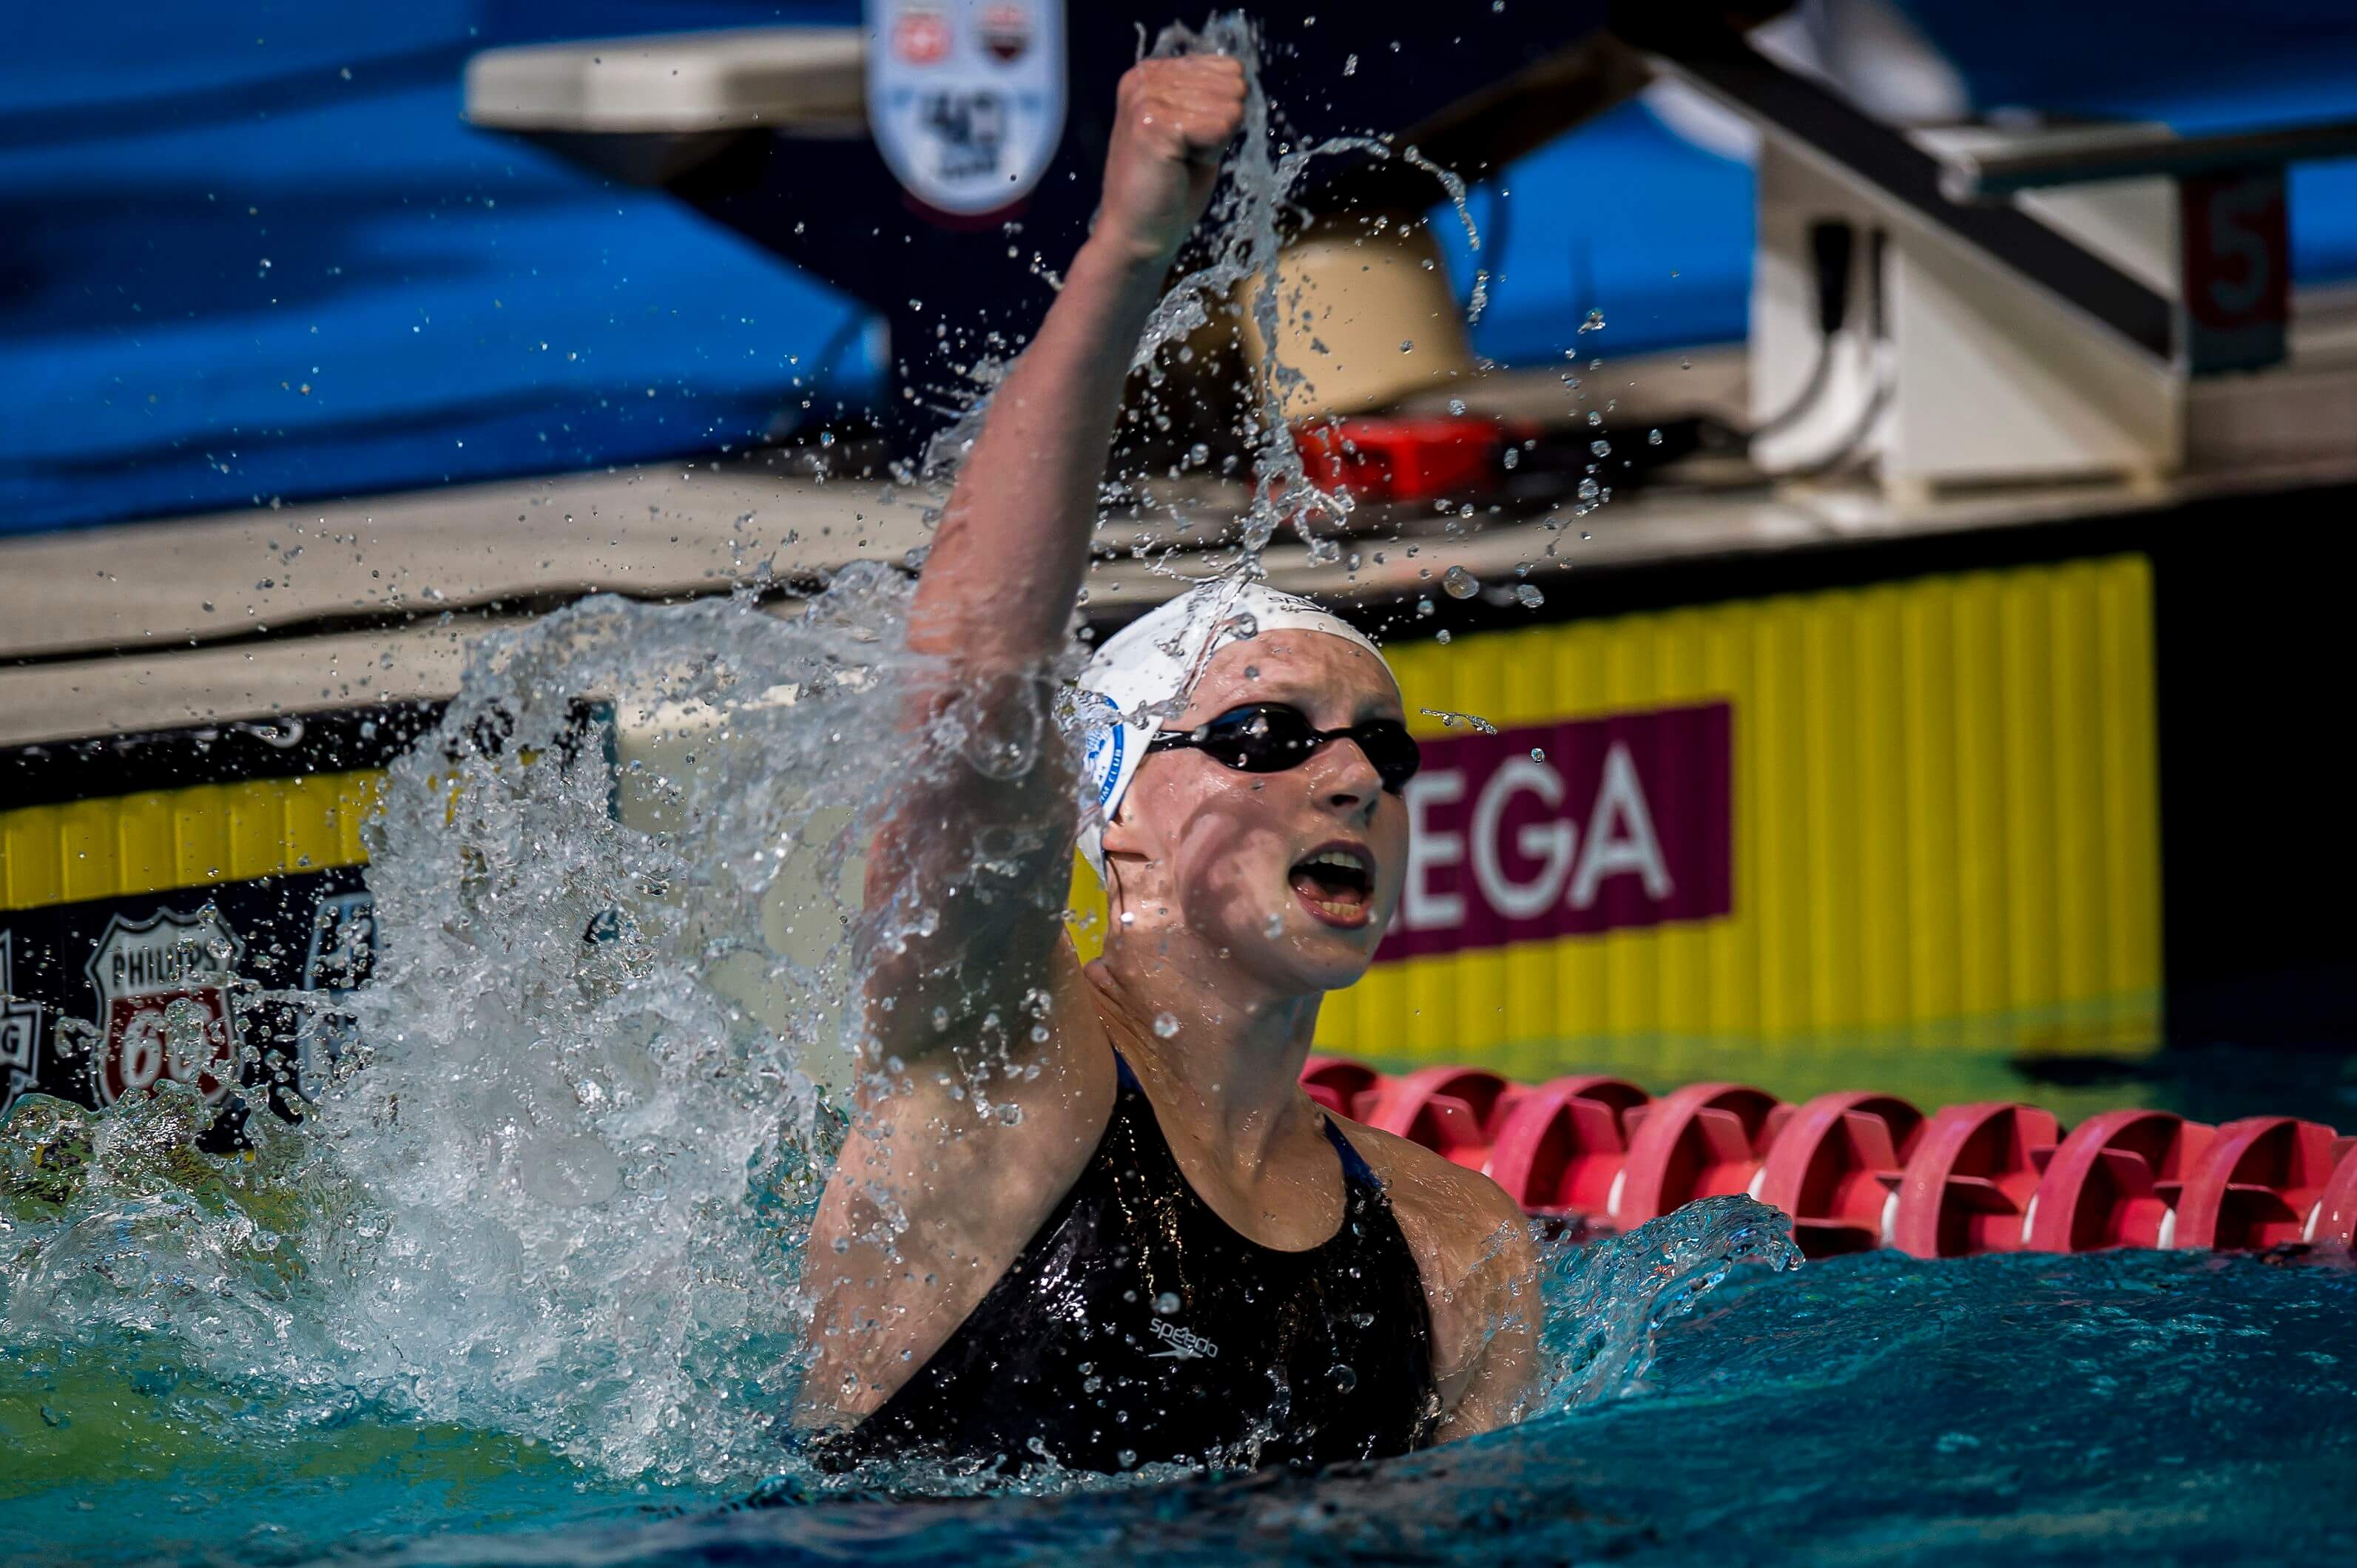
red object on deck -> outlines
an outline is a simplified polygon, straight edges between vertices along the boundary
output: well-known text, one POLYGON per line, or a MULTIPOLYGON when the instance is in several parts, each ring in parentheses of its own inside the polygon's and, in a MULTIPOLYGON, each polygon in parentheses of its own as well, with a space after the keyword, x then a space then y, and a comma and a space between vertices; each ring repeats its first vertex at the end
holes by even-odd
POLYGON ((1498 420, 1475 416, 1380 417, 1322 422, 1297 428, 1294 438, 1310 480, 1323 488, 1346 487, 1357 500, 1374 503, 1429 499, 1444 496, 1481 494, 1496 488, 1502 474, 1502 454, 1509 436, 1498 420))
POLYGON ((1353 1104, 1359 1095, 1378 1090, 1383 1081, 1383 1075, 1365 1064, 1349 1058, 1313 1055, 1308 1058, 1299 1079, 1309 1098, 1328 1111, 1356 1119, 1353 1104))
POLYGON ((1625 1230, 1656 1218, 1698 1197, 1745 1193, 1760 1168, 1763 1155, 1792 1111, 1762 1090, 1738 1084, 1707 1082, 1683 1087, 1663 1099, 1631 1108, 1623 1118, 1631 1133, 1630 1152, 1609 1207, 1610 1219, 1625 1230))
POLYGON ((2163 1111, 2123 1110, 2099 1113, 2071 1133, 2055 1152, 2032 1198, 2024 1235, 2029 1251, 2080 1252, 2116 1247, 2158 1248, 2176 1206, 2185 1177, 2215 1136, 2214 1129, 2163 1111))
POLYGON ((2009 1102, 1976 1102, 1943 1108, 1928 1123, 1905 1167, 1889 1230, 1889 1242, 1916 1257, 1928 1258, 2023 1250, 2025 1211, 2061 1136, 2059 1123, 2049 1112, 2009 1102))
POLYGON ((1786 1121, 1763 1160, 1750 1195, 1792 1216, 1795 1240, 1806 1256, 1820 1257, 1871 1250, 1882 1244, 1885 1214, 1907 1161, 1920 1139, 1925 1118, 1910 1103, 1894 1096, 1848 1092, 1822 1095, 1806 1102, 1786 1121))
POLYGON ((1382 1079, 1373 1096, 1360 1095, 1354 1115, 1370 1125, 1431 1149, 1456 1163, 1479 1171, 1486 1165, 1501 1116, 1522 1090, 1500 1075, 1483 1069, 1438 1066, 1419 1069, 1403 1077, 1382 1079))
POLYGON ((2309 1218, 2307 1240, 2320 1243, 2332 1243, 2357 1249, 2357 1135, 2340 1139, 2341 1157, 2309 1218))
POLYGON ((1519 1094, 1500 1119, 1487 1172, 1525 1211, 1547 1217, 1574 1216, 1597 1221, 1606 1218, 1611 1187, 1624 1167, 1630 1147, 1626 1114, 1649 1099, 1635 1084, 1607 1076, 1576 1076, 1556 1079, 1519 1094))
POLYGON ((2176 1212, 2173 1244, 2179 1248, 2262 1248, 2303 1240, 2309 1216, 2334 1174, 2337 1137, 2329 1126, 2287 1117, 2252 1117, 2223 1123, 2186 1177, 2176 1212))

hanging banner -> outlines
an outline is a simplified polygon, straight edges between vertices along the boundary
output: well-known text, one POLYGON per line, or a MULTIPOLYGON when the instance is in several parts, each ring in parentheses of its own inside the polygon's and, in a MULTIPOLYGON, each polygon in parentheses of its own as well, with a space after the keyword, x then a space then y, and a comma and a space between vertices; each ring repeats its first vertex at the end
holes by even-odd
POLYGON ((909 194, 934 209, 956 215, 979 215, 1008 206, 1033 189, 1053 156, 1062 130, 1066 88, 1063 0, 866 0, 866 94, 871 129, 885 161, 909 194))

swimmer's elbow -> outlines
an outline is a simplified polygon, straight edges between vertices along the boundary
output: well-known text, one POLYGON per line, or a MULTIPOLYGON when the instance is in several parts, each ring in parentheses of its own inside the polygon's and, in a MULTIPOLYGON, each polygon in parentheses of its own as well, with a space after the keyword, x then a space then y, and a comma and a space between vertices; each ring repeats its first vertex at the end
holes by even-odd
POLYGON ((1461 1392, 1436 1431, 1435 1442, 1446 1442, 1513 1424, 1523 1416, 1535 1380, 1537 1362, 1537 1305, 1534 1287, 1528 1305, 1519 1303, 1493 1319, 1487 1328, 1487 1337, 1461 1392))

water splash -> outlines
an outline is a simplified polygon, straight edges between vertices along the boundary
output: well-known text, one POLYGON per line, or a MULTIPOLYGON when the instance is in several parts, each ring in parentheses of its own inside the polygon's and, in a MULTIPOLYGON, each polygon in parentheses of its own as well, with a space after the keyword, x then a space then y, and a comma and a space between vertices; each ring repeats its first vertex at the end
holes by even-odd
POLYGON ((1566 1239, 1542 1250, 1539 1273, 1546 1309, 1540 1341, 1541 1373, 1529 1396, 1526 1418, 1544 1416, 1641 1391, 1666 1326, 1687 1314, 1740 1267, 1755 1265, 1770 1272, 1797 1269, 1803 1261, 1788 1215, 1745 1197, 1703 1198, 1626 1233, 1583 1244, 1566 1239))
MULTIPOLYGON (((1259 29, 1240 11, 1214 14, 1200 30, 1174 23, 1163 28, 1148 52, 1154 59, 1220 53, 1243 62, 1248 89, 1243 124, 1200 231, 1206 237, 1200 260, 1171 284, 1152 311, 1132 355, 1132 373, 1143 378, 1148 422, 1168 431, 1179 422, 1163 400, 1172 387, 1168 365, 1194 360, 1190 338, 1240 306, 1251 314, 1263 353, 1244 369, 1243 404, 1237 427, 1254 489, 1239 526, 1238 553, 1198 555, 1181 568, 1176 544, 1150 559, 1161 575, 1207 576, 1256 562, 1283 527, 1291 526, 1316 564, 1339 561, 1354 503, 1347 493, 1320 488, 1308 475, 1285 409, 1313 386, 1313 368, 1288 363, 1280 351, 1279 319, 1289 302, 1279 271, 1285 242, 1306 227, 1308 216, 1293 199, 1315 162, 1350 155, 1402 161, 1430 175, 1448 198, 1476 256, 1481 242, 1462 177, 1387 137, 1344 134, 1289 145, 1279 141, 1261 78, 1259 29)), ((984 354, 968 369, 969 397, 931 440, 921 461, 899 476, 931 493, 935 518, 978 434, 1008 361, 998 354, 984 354)), ((1487 299, 1488 272, 1477 266, 1467 318, 1478 321, 1487 299)), ((1189 465, 1209 461, 1210 448, 1200 444, 1188 454, 1189 465)), ((1117 496, 1127 489, 1119 479, 1107 489, 1117 496)))
MULTIPOLYGON (((1312 383, 1308 369, 1286 362, 1279 351, 1279 316, 1286 304, 1279 268, 1283 244, 1308 219, 1292 199, 1314 161, 1351 153, 1385 160, 1395 156, 1432 175, 1448 194, 1476 254, 1480 245, 1461 178, 1411 147, 1396 147, 1389 138, 1348 134, 1280 148, 1260 79, 1259 32, 1240 12, 1213 16, 1200 32, 1177 23, 1164 28, 1151 52, 1157 58, 1212 53, 1232 56, 1245 64, 1247 96, 1243 125, 1206 220, 1211 241, 1210 257, 1178 280, 1157 306, 1133 358, 1133 368, 1156 377, 1159 355, 1206 324, 1239 293, 1247 300, 1265 352, 1251 369, 1250 403, 1242 431, 1252 456, 1254 491, 1241 529, 1246 558, 1256 558, 1284 524, 1291 522, 1315 564, 1340 559, 1336 534, 1347 528, 1352 503, 1348 496, 1322 489, 1308 478, 1284 409, 1312 383)), ((1486 272, 1476 272, 1473 319, 1486 298, 1486 272)))
MULTIPOLYGON (((845 736, 892 736, 913 663, 897 651, 906 581, 878 566, 853 570, 792 618, 732 600, 660 608, 597 598, 481 644, 438 733, 392 768, 369 874, 385 940, 373 985, 345 999, 358 1035, 299 1130, 253 1119, 254 1155, 223 1163, 183 1146, 207 1118, 200 1101, 169 1092, 103 1119, 30 1098, 12 1119, 1 1167, 12 1253, 0 1323, 14 1346, 128 1331, 168 1339, 191 1367, 229 1380, 261 1376, 315 1402, 513 1432, 611 1472, 745 1485, 775 1468, 807 1334, 798 1246, 842 1125, 834 1091, 847 1079, 856 901, 845 884, 874 810, 909 760, 888 744, 845 745, 845 736)), ((969 749, 952 712, 920 755, 957 759, 969 749)))

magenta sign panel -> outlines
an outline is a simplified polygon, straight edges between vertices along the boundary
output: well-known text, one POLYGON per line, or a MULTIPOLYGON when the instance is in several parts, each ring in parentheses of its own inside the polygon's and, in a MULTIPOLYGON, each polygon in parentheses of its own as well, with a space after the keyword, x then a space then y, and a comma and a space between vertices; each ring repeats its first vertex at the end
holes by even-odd
POLYGON ((1733 910, 1732 707, 1722 702, 1421 741, 1425 767, 1405 791, 1411 824, 1409 861, 1401 908, 1376 956, 1381 961, 1722 916, 1733 910))

